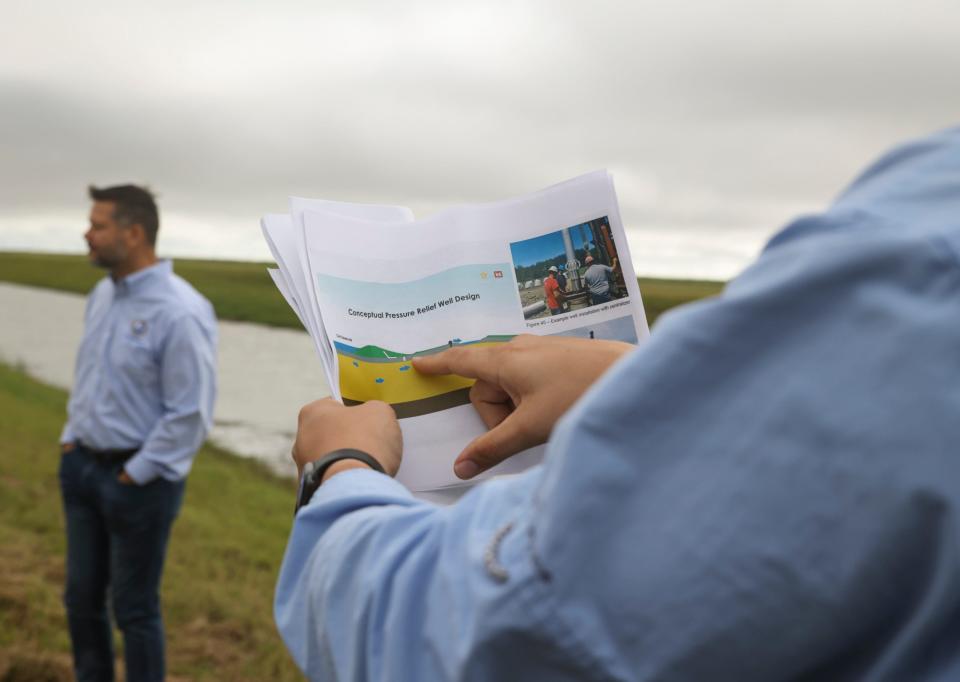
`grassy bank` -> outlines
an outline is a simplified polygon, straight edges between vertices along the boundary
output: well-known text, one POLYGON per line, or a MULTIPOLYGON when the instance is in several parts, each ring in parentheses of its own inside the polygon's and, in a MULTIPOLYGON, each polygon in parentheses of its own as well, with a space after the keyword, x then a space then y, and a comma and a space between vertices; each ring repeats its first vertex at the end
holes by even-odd
MULTIPOLYGON (((251 682, 301 680, 276 633, 272 618, 273 589, 291 521, 292 483, 279 480, 254 463, 205 447, 199 455, 188 483, 183 510, 173 532, 163 586, 164 614, 168 636, 168 680, 245 680, 251 682)), ((58 458, 56 444, 64 417, 66 393, 39 383, 0 363, 0 624, 0 680, 7 682, 46 682, 72 679, 68 639, 61 597, 64 575, 64 533, 57 478, 58 458)))
MULTIPOLYGON (((188 280, 212 302, 219 318, 224 319, 254 322, 272 326, 301 328, 299 321, 276 289, 266 271, 268 264, 264 263, 175 259, 175 269, 178 274, 188 280)), ((0 252, 0 280, 33 286, 86 294, 105 272, 90 265, 85 256, 75 255, 0 252)))
MULTIPOLYGON (((189 281, 211 301, 221 319, 246 321, 281 327, 301 328, 300 324, 277 290, 266 272, 267 263, 175 259, 176 272, 189 281)), ((0 280, 85 294, 104 273, 89 265, 85 256, 71 255, 0 252, 0 280)), ((718 293, 723 283, 713 282, 639 278, 640 285, 648 320, 651 325, 662 312, 679 304, 718 293)))

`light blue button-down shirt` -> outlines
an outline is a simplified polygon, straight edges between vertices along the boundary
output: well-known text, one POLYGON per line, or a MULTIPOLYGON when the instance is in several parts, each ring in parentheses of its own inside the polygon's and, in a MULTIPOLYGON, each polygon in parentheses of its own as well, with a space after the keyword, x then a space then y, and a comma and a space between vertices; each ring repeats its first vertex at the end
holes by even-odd
POLYGON ((394 481, 373 471, 348 470, 325 483, 294 523, 276 594, 275 619, 297 663, 315 680, 722 680, 960 680, 960 132, 956 129, 895 150, 873 165, 825 214, 798 219, 773 239, 760 258, 719 296, 671 312, 657 324, 648 343, 613 367, 557 425, 543 465, 515 479, 482 484, 447 509, 416 500, 394 481))
POLYGON ((89 296, 85 316, 85 332, 77 354, 74 386, 68 405, 68 418, 60 442, 80 441, 97 450, 140 449, 124 466, 131 478, 142 484, 161 476, 168 480, 180 480, 188 474, 194 457, 212 424, 216 385, 217 322, 211 304, 183 279, 173 273, 171 261, 162 261, 115 282, 108 276, 99 282, 89 296))

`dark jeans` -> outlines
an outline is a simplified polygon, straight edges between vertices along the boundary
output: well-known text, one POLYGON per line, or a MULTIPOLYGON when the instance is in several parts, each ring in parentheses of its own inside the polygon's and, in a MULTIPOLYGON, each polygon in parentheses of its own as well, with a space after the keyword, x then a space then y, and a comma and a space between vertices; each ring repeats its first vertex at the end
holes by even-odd
POLYGON ((143 486, 125 485, 116 480, 122 465, 100 463, 81 446, 61 456, 59 474, 67 531, 67 572, 65 602, 73 648, 75 672, 78 682, 110 682, 114 679, 112 630, 106 605, 108 586, 114 618, 123 635, 127 682, 163 681, 165 672, 163 628, 160 609, 159 590, 165 554, 171 527, 181 505, 185 483, 157 479, 143 486))
POLYGON ((611 294, 608 290, 607 292, 600 294, 589 293, 590 305, 597 305, 608 302, 612 300, 611 294))

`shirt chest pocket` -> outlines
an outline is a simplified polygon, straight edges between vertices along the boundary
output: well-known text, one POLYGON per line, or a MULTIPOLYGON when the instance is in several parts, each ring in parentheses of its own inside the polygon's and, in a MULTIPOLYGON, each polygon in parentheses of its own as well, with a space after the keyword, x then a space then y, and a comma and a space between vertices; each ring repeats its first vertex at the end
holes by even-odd
POLYGON ((152 387, 159 384, 159 374, 160 370, 158 354, 147 340, 126 336, 119 339, 114 345, 114 362, 112 363, 123 376, 137 385, 145 387, 152 387))

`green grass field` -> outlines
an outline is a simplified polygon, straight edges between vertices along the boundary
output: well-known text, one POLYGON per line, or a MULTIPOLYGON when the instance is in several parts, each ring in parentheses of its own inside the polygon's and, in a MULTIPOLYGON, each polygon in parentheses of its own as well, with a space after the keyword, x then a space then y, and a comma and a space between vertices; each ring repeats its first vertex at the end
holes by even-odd
MULTIPOLYGON (((293 483, 276 478, 254 462, 237 458, 208 446, 199 453, 189 480, 182 513, 174 528, 163 585, 164 615, 168 637, 168 680, 276 682, 302 679, 286 652, 272 621, 272 594, 292 519, 293 483)), ((0 363, 0 614, 0 679, 4 682, 37 682, 71 680, 69 644, 61 598, 64 574, 64 536, 57 475, 59 456, 56 445, 64 419, 66 393, 39 383, 0 363)))
MULTIPOLYGON (((175 259, 175 271, 191 283, 211 301, 219 318, 224 319, 254 322, 272 326, 301 328, 300 323, 275 287, 265 269, 273 264, 264 263, 175 259)), ((77 255, 0 252, 0 280, 33 286, 86 294, 106 272, 90 265, 85 256, 77 255)))
MULTIPOLYGON (((212 302, 219 318, 253 322, 280 327, 301 328, 300 323, 276 289, 266 270, 268 263, 175 259, 175 271, 189 281, 212 302)), ((0 252, 0 280, 34 286, 86 294, 104 273, 88 263, 85 256, 73 255, 0 252)), ((662 312, 679 304, 718 293, 724 284, 714 282, 640 278, 639 282, 648 319, 651 325, 662 312)))

